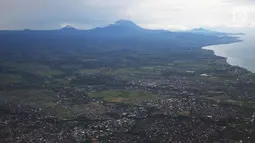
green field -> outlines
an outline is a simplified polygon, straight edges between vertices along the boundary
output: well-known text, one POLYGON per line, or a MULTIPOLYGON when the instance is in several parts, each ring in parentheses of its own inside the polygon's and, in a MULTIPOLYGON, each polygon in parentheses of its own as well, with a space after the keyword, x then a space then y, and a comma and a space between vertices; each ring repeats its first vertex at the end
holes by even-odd
POLYGON ((7 84, 17 83, 21 81, 22 77, 18 75, 8 74, 0 74, 0 85, 9 85, 7 84))
POLYGON ((103 91, 91 93, 90 92, 89 96, 97 98, 101 98, 105 101, 107 102, 122 103, 130 103, 128 104, 138 103, 140 101, 150 100, 155 99, 155 98, 152 93, 141 91, 126 91, 122 90, 122 91, 113 90, 109 90, 107 91, 103 91))

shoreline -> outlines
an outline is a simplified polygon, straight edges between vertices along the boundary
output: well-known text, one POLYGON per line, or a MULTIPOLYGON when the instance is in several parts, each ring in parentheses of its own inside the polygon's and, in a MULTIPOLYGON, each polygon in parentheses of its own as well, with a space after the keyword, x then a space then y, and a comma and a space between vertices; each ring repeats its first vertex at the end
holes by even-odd
MULTIPOLYGON (((224 58, 226 63, 227 64, 233 67, 236 67, 247 70, 247 71, 252 73, 255 74, 255 71, 253 71, 250 69, 246 67, 241 66, 240 63, 236 63, 230 62, 230 59, 233 59, 231 58, 226 55, 217 53, 215 49, 216 48, 220 48, 221 46, 235 44, 245 42, 243 41, 245 40, 241 39, 241 41, 234 42, 230 43, 222 44, 210 45, 202 47, 200 48, 203 50, 211 51, 214 55, 214 56, 222 58, 224 58)), ((243 37, 239 37, 241 38, 242 38, 243 37)))

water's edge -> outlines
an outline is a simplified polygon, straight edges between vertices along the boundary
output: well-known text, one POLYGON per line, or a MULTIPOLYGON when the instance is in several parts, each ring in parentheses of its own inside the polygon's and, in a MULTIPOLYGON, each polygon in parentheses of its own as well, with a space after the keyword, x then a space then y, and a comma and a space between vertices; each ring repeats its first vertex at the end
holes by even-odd
POLYGON ((224 49, 224 46, 230 46, 230 47, 235 44, 244 42, 245 41, 241 41, 239 42, 235 42, 227 44, 219 44, 206 46, 201 48, 203 50, 211 51, 215 56, 223 58, 226 60, 226 63, 232 66, 235 66, 246 70, 250 72, 255 73, 255 71, 254 71, 248 67, 242 66, 238 60, 239 59, 236 59, 227 55, 226 52, 225 54, 223 49, 220 53, 219 50, 218 52, 219 48, 224 49))

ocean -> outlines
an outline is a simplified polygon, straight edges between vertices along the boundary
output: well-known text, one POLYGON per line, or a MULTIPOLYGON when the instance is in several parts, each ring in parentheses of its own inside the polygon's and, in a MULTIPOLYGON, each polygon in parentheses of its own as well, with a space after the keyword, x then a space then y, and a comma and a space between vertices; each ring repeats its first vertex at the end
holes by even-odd
POLYGON ((249 34, 242 36, 239 37, 243 40, 242 42, 227 44, 219 45, 215 45, 211 46, 203 47, 203 49, 213 50, 217 56, 219 56, 227 58, 227 62, 232 65, 241 67, 246 69, 254 73, 255 73, 255 35, 249 34))

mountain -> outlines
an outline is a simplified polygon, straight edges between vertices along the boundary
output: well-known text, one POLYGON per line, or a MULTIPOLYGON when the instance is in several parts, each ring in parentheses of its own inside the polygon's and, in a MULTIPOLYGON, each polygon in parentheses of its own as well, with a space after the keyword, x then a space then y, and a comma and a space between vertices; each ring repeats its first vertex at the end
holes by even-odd
POLYGON ((143 28, 139 26, 133 22, 128 20, 121 20, 114 22, 114 23, 104 27, 98 27, 94 29, 89 30, 90 33, 92 34, 104 36, 114 36, 123 37, 140 36, 148 36, 154 34, 168 34, 172 33, 170 31, 162 30, 151 30, 143 28))
MULTIPOLYGON (((236 41, 241 41, 234 37, 228 36, 229 34, 218 32, 213 31, 200 28, 182 32, 173 32, 165 30, 156 30, 146 29, 138 25, 131 21, 127 20, 119 20, 109 25, 104 27, 100 27, 88 30, 80 30, 68 25, 58 30, 32 30, 22 31, 22 34, 27 34, 23 36, 34 37, 40 39, 47 39, 51 38, 54 39, 58 38, 63 40, 64 39, 71 38, 73 42, 82 40, 88 42, 88 43, 92 42, 107 43, 115 42, 122 43, 122 46, 130 45, 136 43, 136 44, 147 43, 148 46, 165 47, 164 43, 165 44, 169 44, 171 48, 172 47, 181 47, 177 45, 187 46, 191 44, 202 47, 208 45, 216 43, 226 43, 236 41), (164 46, 158 46, 161 44, 164 46)), ((16 34, 21 32, 19 31, 10 31, 12 32, 4 31, 0 31, 0 36, 7 33, 16 34)))
POLYGON ((195 29, 187 31, 184 32, 187 32, 196 34, 209 35, 220 36, 235 35, 245 35, 242 33, 227 33, 215 31, 202 28, 195 28, 195 29))
POLYGON ((89 31, 94 32, 105 34, 114 34, 127 33, 131 33, 143 31, 144 29, 134 23, 134 22, 126 20, 119 20, 114 23, 104 27, 98 27, 89 31), (108 33, 109 32, 111 33, 108 33))
POLYGON ((136 30, 140 30, 144 29, 142 28, 133 22, 128 20, 120 20, 118 21, 117 21, 114 23, 106 27, 107 28, 113 28, 128 29, 136 30))
POLYGON ((77 29, 69 25, 67 25, 61 29, 59 30, 66 31, 72 31, 77 30, 77 29))
POLYGON ((195 32, 214 32, 216 31, 209 30, 202 28, 196 28, 190 31, 195 32))
POLYGON ((200 28, 195 28, 195 29, 187 31, 184 32, 186 32, 199 34, 206 35, 226 35, 226 33, 219 32, 206 29, 200 28))
POLYGON ((217 32, 215 31, 209 30, 201 28, 196 28, 190 31, 191 32, 197 32, 210 33, 212 32, 213 33, 217 32))

